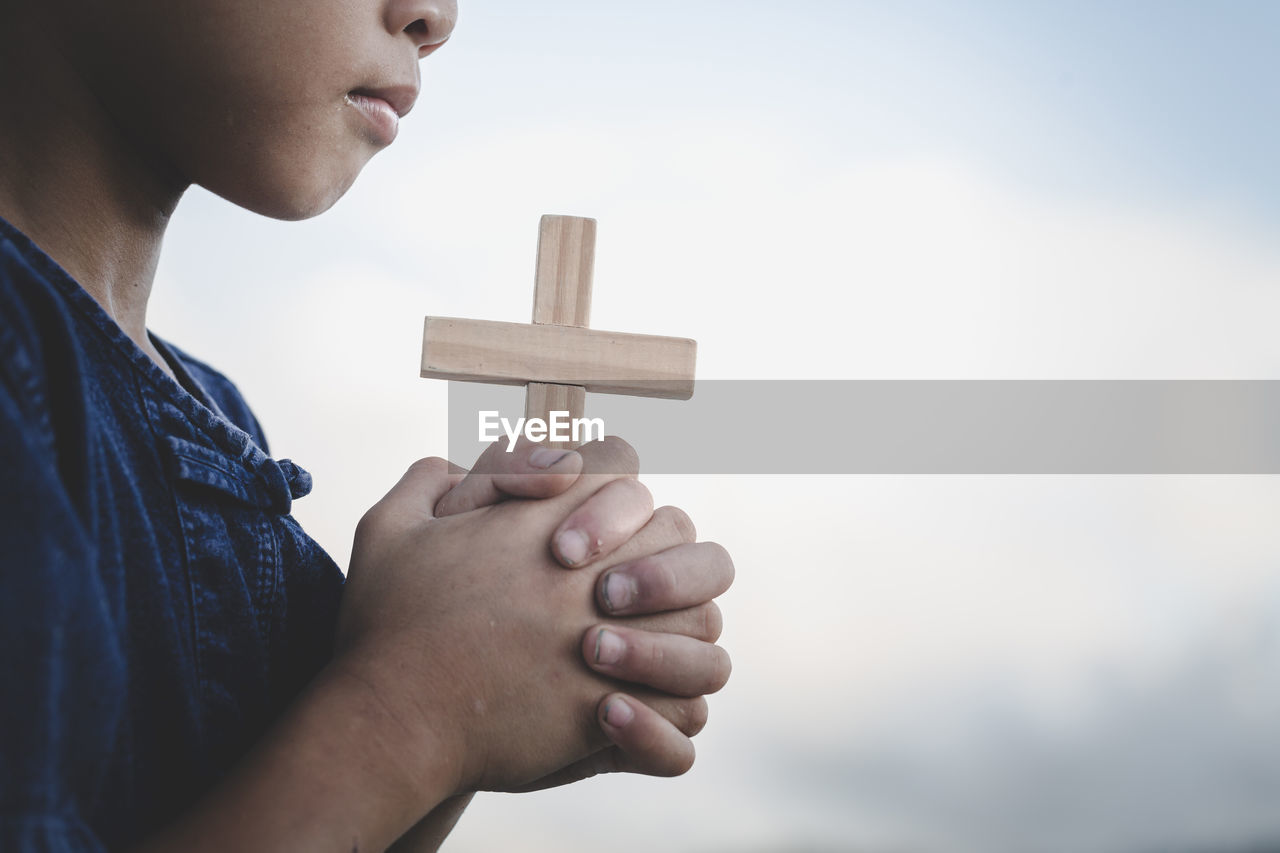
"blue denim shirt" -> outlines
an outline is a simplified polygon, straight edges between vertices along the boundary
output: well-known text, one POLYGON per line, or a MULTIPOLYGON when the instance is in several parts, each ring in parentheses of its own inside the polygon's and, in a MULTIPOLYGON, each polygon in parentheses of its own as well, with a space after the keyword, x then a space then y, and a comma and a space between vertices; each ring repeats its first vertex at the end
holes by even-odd
POLYGON ((269 722, 328 659, 343 579, 338 567, 289 515, 291 502, 310 491, 310 477, 295 464, 270 458, 258 423, 234 386, 210 367, 157 340, 180 381, 169 378, 62 269, 9 224, 0 220, 0 851, 98 850, 128 846, 183 811, 260 736, 269 722))

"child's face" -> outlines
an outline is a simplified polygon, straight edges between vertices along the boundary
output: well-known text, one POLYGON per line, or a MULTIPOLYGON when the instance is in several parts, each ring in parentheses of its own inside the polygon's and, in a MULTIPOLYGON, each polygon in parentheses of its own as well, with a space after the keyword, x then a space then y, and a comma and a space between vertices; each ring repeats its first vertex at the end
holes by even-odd
POLYGON ((278 218, 299 219, 324 211, 347 190, 365 163, 394 137, 395 113, 373 95, 380 94, 402 114, 419 89, 418 61, 449 37, 457 14, 456 0, 201 0, 189 3, 170 0, 82 0, 57 6, 75 52, 73 60, 95 94, 148 160, 177 180, 198 183, 241 206, 278 218))

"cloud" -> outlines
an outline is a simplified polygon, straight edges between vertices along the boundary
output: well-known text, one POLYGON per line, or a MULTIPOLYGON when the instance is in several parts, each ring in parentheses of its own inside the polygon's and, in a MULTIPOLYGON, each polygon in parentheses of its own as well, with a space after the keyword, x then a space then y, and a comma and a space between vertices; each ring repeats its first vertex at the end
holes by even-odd
POLYGON ((865 728, 855 746, 834 743, 826 750, 797 751, 795 744, 775 741, 764 750, 771 758, 751 781, 768 797, 809 802, 853 842, 863 841, 853 820, 841 827, 835 816, 863 811, 899 821, 893 836, 907 848, 956 851, 1145 851, 1245 850, 1264 843, 1280 844, 1280 816, 1274 806, 1280 796, 1280 689, 1274 675, 1280 662, 1280 610, 1272 601, 1246 615, 1220 635, 1199 638, 1167 672, 1119 671, 1099 675, 1093 709, 1068 728, 1043 726, 992 684, 968 697, 939 696, 865 728))

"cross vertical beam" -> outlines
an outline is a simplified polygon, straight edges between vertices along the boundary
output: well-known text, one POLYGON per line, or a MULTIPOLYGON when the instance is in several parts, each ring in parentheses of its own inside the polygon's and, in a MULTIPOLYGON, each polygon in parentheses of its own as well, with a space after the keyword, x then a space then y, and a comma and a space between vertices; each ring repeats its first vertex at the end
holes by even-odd
MULTIPOLYGON (((585 328, 589 327, 597 224, 595 219, 554 215, 545 215, 541 218, 537 255, 532 323, 585 328)), ((584 417, 586 388, 582 386, 530 382, 527 387, 525 417, 548 421, 552 411, 567 411, 571 419, 584 417)), ((549 442, 549 446, 566 448, 573 443, 549 442)))

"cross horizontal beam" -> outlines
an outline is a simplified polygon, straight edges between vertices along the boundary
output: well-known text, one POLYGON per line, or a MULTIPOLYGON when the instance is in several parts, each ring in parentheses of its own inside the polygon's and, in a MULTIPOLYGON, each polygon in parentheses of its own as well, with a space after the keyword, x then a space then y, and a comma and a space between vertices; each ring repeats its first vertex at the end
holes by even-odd
POLYGON ((689 400, 694 390, 696 342, 691 339, 621 333, 557 325, 525 324, 428 316, 425 322, 421 377, 522 386, 532 382, 583 386, 589 392, 689 400))

